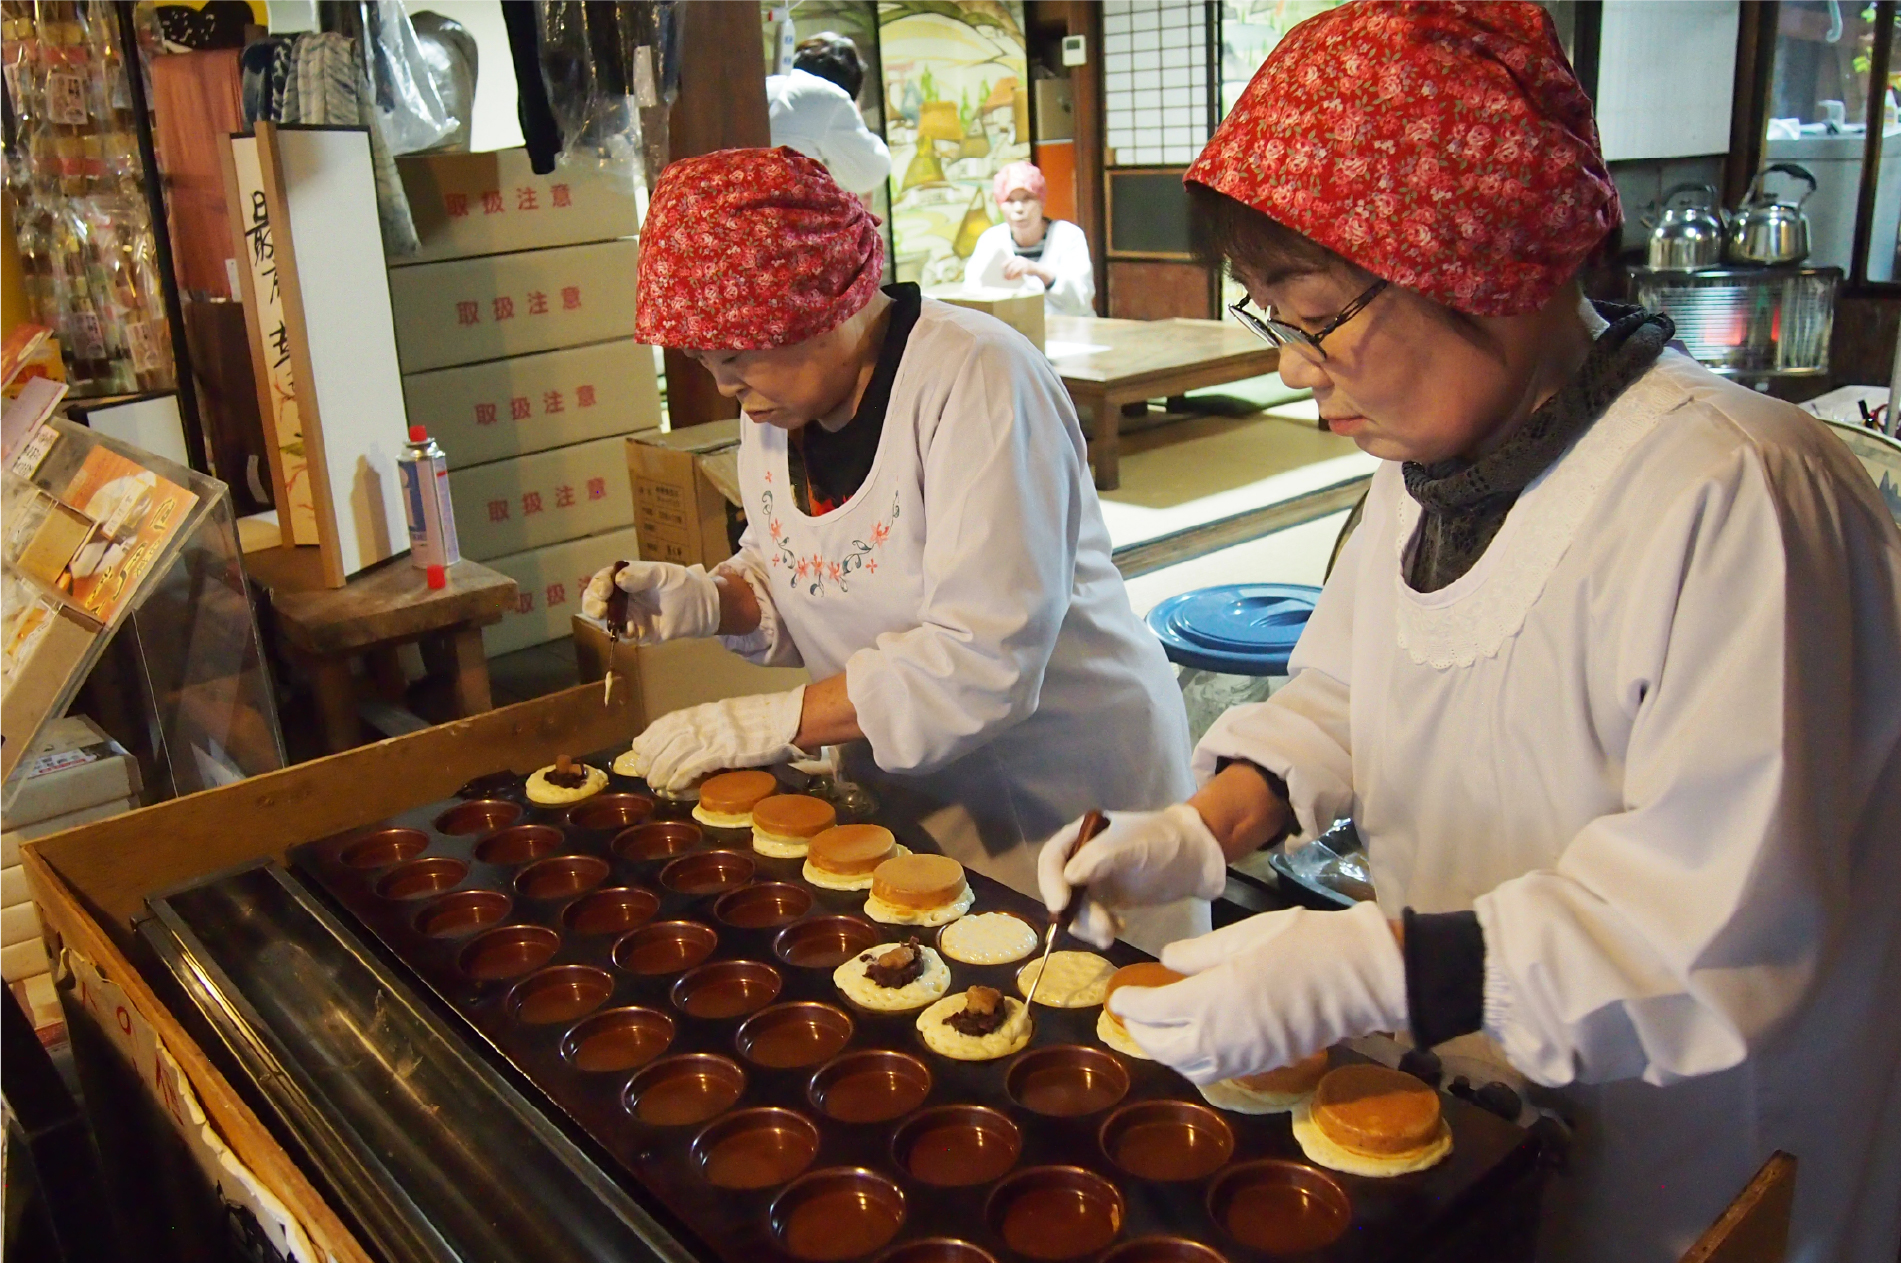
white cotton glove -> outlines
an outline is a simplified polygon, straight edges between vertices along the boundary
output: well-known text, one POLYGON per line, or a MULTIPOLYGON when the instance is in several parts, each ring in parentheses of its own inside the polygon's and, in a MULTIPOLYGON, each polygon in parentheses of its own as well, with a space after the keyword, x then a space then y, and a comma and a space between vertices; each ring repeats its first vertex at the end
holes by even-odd
POLYGON ((1163 951, 1162 964, 1190 978, 1158 988, 1123 987, 1114 993, 1109 1004, 1134 1040, 1153 1057, 1199 1085, 1287 1065, 1349 1037, 1405 1029, 1408 1019, 1403 956, 1382 912, 1370 901, 1338 913, 1297 909, 1263 913, 1205 935, 1171 944, 1163 951))
POLYGON ((794 743, 801 721, 804 686, 784 693, 744 696, 675 711, 652 723, 634 742, 630 752, 633 772, 655 789, 670 792, 684 789, 709 773, 724 769, 754 767, 804 756, 794 743))
POLYGON ((616 586, 629 595, 627 625, 621 631, 637 644, 652 645, 676 639, 714 636, 720 627, 720 600, 717 582, 700 566, 684 567, 669 563, 629 560, 616 576, 613 564, 594 573, 582 596, 582 616, 606 625, 608 599, 616 586))
POLYGON ((1110 946, 1120 928, 1115 909, 1169 903, 1190 896, 1213 900, 1225 887, 1227 861, 1221 847, 1195 808, 1183 802, 1157 812, 1107 812, 1108 827, 1068 857, 1081 820, 1065 825, 1042 846, 1038 867, 1039 891, 1049 911, 1060 911, 1069 901, 1072 890, 1087 889, 1081 893, 1070 928, 1072 935, 1100 947, 1110 946))

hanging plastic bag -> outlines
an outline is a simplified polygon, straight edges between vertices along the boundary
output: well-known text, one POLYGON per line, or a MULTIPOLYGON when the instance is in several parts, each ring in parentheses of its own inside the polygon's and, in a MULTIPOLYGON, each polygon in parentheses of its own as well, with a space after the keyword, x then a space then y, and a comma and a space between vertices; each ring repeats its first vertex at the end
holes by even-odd
POLYGON ((363 37, 359 41, 373 93, 374 108, 393 154, 405 154, 431 149, 455 133, 457 122, 442 100, 425 59, 404 0, 381 0, 360 5, 363 37))
POLYGON ((598 169, 627 188, 643 187, 665 162, 665 109, 677 93, 677 71, 668 91, 664 43, 671 44, 671 0, 644 0, 634 3, 580 3, 575 0, 541 0, 537 7, 542 68, 550 105, 563 135, 562 165, 598 169), (656 128, 661 158, 653 161, 656 128))

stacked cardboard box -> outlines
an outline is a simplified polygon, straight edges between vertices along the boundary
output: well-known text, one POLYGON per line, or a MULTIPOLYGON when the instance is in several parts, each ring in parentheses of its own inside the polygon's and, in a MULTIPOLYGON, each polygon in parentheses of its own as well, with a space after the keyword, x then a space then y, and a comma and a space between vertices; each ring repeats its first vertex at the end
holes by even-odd
POLYGON ((660 409, 652 349, 632 340, 638 219, 634 196, 604 177, 577 171, 535 176, 523 151, 413 156, 399 162, 424 246, 418 256, 393 262, 390 281, 409 422, 426 427, 447 453, 461 552, 518 580, 518 612, 483 633, 491 655, 564 636, 588 574, 619 557, 633 556, 634 509, 629 487, 619 475, 621 436, 659 425, 660 409))
POLYGON ((85 717, 70 717, 49 721, 32 749, 23 757, 18 791, 6 809, 5 829, 0 834, 0 972, 9 985, 48 972, 49 964, 21 863, 21 842, 112 816, 137 807, 141 781, 136 760, 85 717))

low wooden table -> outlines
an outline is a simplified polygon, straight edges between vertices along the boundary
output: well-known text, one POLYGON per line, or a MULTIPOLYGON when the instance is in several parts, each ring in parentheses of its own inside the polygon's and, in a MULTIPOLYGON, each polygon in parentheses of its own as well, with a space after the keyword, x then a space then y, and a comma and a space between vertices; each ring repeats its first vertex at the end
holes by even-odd
POLYGON ((477 562, 464 560, 448 568, 445 588, 429 590, 425 574, 402 555, 355 576, 339 589, 308 586, 306 559, 285 549, 267 549, 245 556, 247 571, 270 595, 281 649, 309 676, 321 717, 326 748, 333 752, 358 746, 360 729, 351 658, 365 655, 372 677, 387 686, 401 677, 394 653, 401 644, 417 641, 431 674, 448 676, 456 714, 463 718, 492 708, 487 662, 479 628, 499 621, 518 601, 515 581, 477 562))
POLYGON ((1119 432, 1122 405, 1174 395, 1277 371, 1280 352, 1241 326, 1217 321, 1179 318, 1153 321, 1053 316, 1047 318, 1045 346, 1076 407, 1090 411, 1095 419, 1089 448, 1098 489, 1111 490, 1119 486, 1119 432), (1066 353, 1062 344, 1091 348, 1077 353, 1066 353))

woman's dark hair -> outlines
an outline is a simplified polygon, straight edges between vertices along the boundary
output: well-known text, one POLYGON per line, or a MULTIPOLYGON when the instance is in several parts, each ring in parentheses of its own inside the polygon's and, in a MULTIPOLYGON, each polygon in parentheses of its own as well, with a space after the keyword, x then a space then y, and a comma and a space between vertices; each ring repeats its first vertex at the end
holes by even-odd
POLYGON ((1201 263, 1212 268, 1226 265, 1258 283, 1271 284, 1291 276, 1340 268, 1356 270, 1351 263, 1333 251, 1229 195, 1192 180, 1186 184, 1190 208, 1191 249, 1201 263))
POLYGON ((864 80, 864 68, 854 41, 835 32, 826 31, 799 42, 795 48, 794 67, 835 84, 856 100, 864 80))

